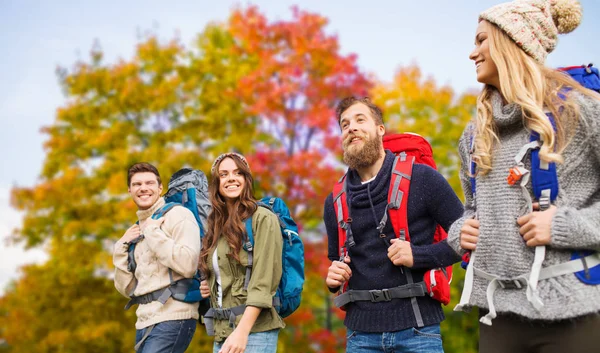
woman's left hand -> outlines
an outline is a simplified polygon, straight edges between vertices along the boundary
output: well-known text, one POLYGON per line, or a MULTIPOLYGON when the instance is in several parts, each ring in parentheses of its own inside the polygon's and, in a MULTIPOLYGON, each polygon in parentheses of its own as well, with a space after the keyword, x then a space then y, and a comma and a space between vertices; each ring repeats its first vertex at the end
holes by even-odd
POLYGON ((552 219, 555 214, 557 209, 556 206, 552 205, 545 211, 539 211, 539 203, 533 203, 533 212, 530 213, 517 219, 520 229, 519 231, 526 243, 526 245, 532 247, 544 245, 548 245, 551 240, 551 229, 552 219))
POLYGON ((211 294, 210 293, 210 288, 209 288, 207 280, 202 280, 200 286, 200 290, 202 298, 209 298, 211 294))
POLYGON ((238 326, 227 338, 218 353, 243 353, 245 350, 248 341, 248 337, 249 333, 242 330, 238 326))

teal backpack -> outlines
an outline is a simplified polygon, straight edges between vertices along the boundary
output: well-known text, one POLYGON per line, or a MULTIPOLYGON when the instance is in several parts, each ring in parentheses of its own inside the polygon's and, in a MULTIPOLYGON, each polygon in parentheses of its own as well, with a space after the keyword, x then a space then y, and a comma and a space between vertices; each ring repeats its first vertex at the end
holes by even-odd
MULTIPOLYGON (((267 208, 278 217, 283 242, 282 251, 282 276, 273 301, 273 305, 280 316, 284 318, 292 314, 300 305, 304 279, 304 249, 302 241, 298 233, 298 228, 291 216, 288 208, 282 199, 272 197, 266 197, 258 201, 258 206, 267 208)), ((210 308, 204 316, 204 322, 208 336, 215 336, 214 319, 229 320, 230 327, 235 327, 236 317, 244 313, 247 305, 241 305, 231 308, 210 308)), ((248 252, 248 263, 244 283, 244 289, 248 288, 252 273, 254 238, 252 227, 252 216, 244 222, 247 236, 242 247, 248 252)))
MULTIPOLYGON (((273 304, 282 318, 289 316, 299 307, 300 303, 304 280, 304 249, 302 241, 298 233, 298 227, 292 218, 288 207, 282 199, 274 197, 265 197, 258 201, 259 207, 267 208, 277 216, 280 224, 281 234, 283 238, 282 263, 282 276, 276 294, 273 299, 273 304)), ((248 263, 244 285, 245 290, 248 286, 252 271, 252 266, 254 238, 252 228, 252 220, 250 217, 245 223, 248 238, 244 245, 244 249, 248 252, 248 263)))

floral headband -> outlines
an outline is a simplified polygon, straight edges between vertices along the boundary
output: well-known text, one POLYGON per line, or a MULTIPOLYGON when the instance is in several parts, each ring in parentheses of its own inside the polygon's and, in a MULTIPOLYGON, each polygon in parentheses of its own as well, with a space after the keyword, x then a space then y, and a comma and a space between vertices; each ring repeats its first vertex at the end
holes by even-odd
POLYGON ((250 169, 249 165, 245 157, 242 155, 238 153, 234 152, 230 152, 219 155, 213 163, 211 169, 211 173, 215 175, 217 165, 224 159, 228 157, 236 156, 237 157, 250 169))

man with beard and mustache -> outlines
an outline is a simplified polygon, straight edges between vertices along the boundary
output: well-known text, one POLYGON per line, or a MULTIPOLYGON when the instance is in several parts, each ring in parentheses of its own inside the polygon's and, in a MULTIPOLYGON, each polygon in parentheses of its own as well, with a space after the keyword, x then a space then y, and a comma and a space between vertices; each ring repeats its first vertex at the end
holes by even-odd
POLYGON ((373 290, 394 289, 394 294, 382 300, 376 296, 351 301, 345 305, 346 315, 344 322, 347 329, 347 352, 443 352, 440 330, 440 322, 445 319, 440 303, 427 295, 409 297, 404 291, 411 275, 417 283, 427 270, 451 265, 460 260, 459 255, 444 241, 433 243, 435 229, 438 223, 446 230, 464 213, 462 204, 444 177, 434 169, 424 164, 414 164, 408 198, 408 218, 410 243, 396 238, 391 222, 387 222, 380 233, 377 228, 387 210, 388 194, 395 155, 390 151, 384 150, 382 137, 385 133, 381 110, 367 98, 350 97, 341 101, 335 111, 342 133, 343 160, 349 167, 346 177, 346 198, 352 233, 355 244, 348 247, 348 256, 340 259, 338 245, 338 226, 332 193, 327 197, 324 207, 324 219, 328 236, 328 256, 332 263, 328 271, 326 283, 331 292, 336 292, 348 281, 347 293, 368 293, 373 290))
POLYGON ((160 197, 163 188, 158 170, 150 163, 137 163, 129 168, 127 177, 128 191, 138 209, 137 214, 138 222, 130 227, 114 246, 113 261, 115 268, 114 284, 117 290, 123 295, 130 298, 137 297, 136 301, 131 301, 126 308, 132 303, 137 304, 136 341, 135 349, 138 353, 167 352, 185 352, 196 330, 196 321, 199 317, 198 304, 179 301, 163 293, 165 288, 169 289, 171 282, 186 278, 192 278, 197 271, 200 251, 199 225, 191 211, 181 206, 174 206, 162 217, 156 220, 151 218, 154 213, 165 205, 165 199, 160 197), (130 243, 136 243, 134 251, 135 268, 129 267, 128 252, 130 243))

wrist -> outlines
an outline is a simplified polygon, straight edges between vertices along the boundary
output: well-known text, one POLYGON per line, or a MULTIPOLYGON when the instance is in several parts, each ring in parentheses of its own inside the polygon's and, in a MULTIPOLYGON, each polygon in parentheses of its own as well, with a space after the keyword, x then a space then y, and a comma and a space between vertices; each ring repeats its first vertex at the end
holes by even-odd
POLYGON ((239 334, 243 334, 243 335, 247 336, 250 334, 251 326, 249 327, 246 326, 248 325, 242 325, 244 324, 240 323, 241 324, 236 327, 235 331, 238 331, 239 334))

